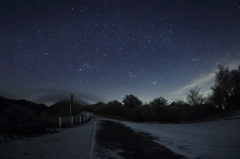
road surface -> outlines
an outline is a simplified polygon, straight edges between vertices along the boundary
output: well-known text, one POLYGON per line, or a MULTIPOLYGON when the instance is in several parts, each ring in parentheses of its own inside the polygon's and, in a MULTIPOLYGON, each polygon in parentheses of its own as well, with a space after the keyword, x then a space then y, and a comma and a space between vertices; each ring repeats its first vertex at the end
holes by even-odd
POLYGON ((171 158, 171 159, 184 158, 181 156, 173 153, 167 149, 153 141, 153 139, 148 135, 143 133, 137 132, 119 123, 103 119, 93 118, 90 122, 70 128, 66 128, 58 133, 50 134, 37 137, 26 138, 14 140, 10 142, 6 143, 0 143, 0 149, 1 159, 63 159, 96 159, 94 158, 103 159, 109 158, 124 159, 136 159, 143 158, 154 159, 160 158, 164 159, 171 158))
POLYGON ((0 144, 0 158, 3 159, 86 159, 91 158, 93 153, 95 130, 96 132, 96 120, 91 120, 90 122, 77 126, 70 128, 66 128, 58 133, 51 134, 35 137, 20 139, 15 140, 8 143, 4 143, 0 144))

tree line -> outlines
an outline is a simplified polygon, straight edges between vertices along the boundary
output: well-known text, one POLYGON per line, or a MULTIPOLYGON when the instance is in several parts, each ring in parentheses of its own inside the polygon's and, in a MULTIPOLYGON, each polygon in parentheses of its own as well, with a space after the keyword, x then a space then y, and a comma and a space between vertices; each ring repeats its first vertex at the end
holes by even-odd
POLYGON ((240 67, 235 70, 230 70, 226 67, 219 65, 218 70, 215 74, 215 83, 213 87, 211 87, 213 93, 207 97, 204 97, 200 87, 197 86, 189 90, 186 95, 186 102, 182 100, 176 100, 169 105, 167 101, 164 97, 159 97, 154 99, 148 103, 144 103, 134 95, 126 95, 122 102, 115 100, 105 104, 101 102, 90 106, 87 106, 83 109, 94 112, 95 114, 117 118, 138 121, 147 121, 170 122, 177 122, 190 121, 202 119, 216 114, 235 111, 240 110, 240 67))

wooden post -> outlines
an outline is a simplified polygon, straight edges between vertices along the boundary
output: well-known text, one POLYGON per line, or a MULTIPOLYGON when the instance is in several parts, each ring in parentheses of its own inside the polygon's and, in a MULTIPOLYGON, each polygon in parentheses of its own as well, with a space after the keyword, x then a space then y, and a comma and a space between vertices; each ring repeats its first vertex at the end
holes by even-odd
POLYGON ((71 118, 71 112, 72 114, 71 110, 72 112, 73 99, 73 94, 71 94, 70 109, 70 115, 69 115, 71 118))
POLYGON ((70 123, 72 127, 73 124, 73 116, 70 117, 70 123))
POLYGON ((61 129, 61 116, 59 119, 59 126, 61 129))

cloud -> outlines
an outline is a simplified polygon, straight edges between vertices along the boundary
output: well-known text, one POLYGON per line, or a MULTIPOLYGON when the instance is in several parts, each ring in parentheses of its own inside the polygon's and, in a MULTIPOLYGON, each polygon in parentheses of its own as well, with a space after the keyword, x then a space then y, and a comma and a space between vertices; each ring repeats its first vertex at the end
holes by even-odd
MULTIPOLYGON (((179 88, 170 94, 171 97, 177 97, 183 98, 186 94, 187 91, 192 88, 198 85, 200 87, 204 90, 204 95, 206 95, 211 92, 210 87, 214 85, 215 72, 218 70, 216 69, 209 72, 196 77, 196 78, 187 84, 179 88)), ((222 64, 230 69, 230 70, 235 69, 239 66, 239 61, 237 60, 233 60, 228 62, 227 61, 222 64)), ((223 62, 223 59, 222 60, 223 62)))
POLYGON ((224 65, 224 66, 229 68, 231 70, 238 68, 238 67, 240 64, 239 60, 240 62, 240 55, 236 56, 231 56, 231 59, 230 59, 226 57, 222 58, 218 60, 217 59, 216 65, 220 65, 218 64, 224 65))
MULTIPOLYGON (((212 71, 212 72, 198 76, 193 80, 187 84, 179 88, 175 91, 171 93, 171 96, 176 97, 181 97, 185 96, 186 92, 190 89, 198 85, 200 87, 208 91, 207 92, 208 94, 210 91, 211 84, 213 84, 215 75, 215 71, 212 71)), ((206 92, 204 93, 205 95, 206 93, 206 92)))
POLYGON ((198 85, 200 86, 204 86, 205 84, 213 81, 215 76, 215 72, 213 72, 199 76, 187 85, 186 85, 180 89, 185 90, 189 90, 189 89, 194 87, 198 85))
POLYGON ((237 69, 240 64, 239 60, 235 60, 233 61, 232 61, 226 64, 225 66, 227 66, 230 70, 237 69))
POLYGON ((38 103, 43 103, 47 105, 51 105, 59 101, 60 100, 70 99, 70 95, 73 94, 74 96, 74 100, 78 102, 83 105, 95 103, 101 101, 101 100, 99 97, 91 95, 87 93, 83 92, 73 91, 61 89, 45 88, 34 88, 26 92, 31 92, 31 95, 28 94, 27 96, 31 96, 31 100, 38 103))

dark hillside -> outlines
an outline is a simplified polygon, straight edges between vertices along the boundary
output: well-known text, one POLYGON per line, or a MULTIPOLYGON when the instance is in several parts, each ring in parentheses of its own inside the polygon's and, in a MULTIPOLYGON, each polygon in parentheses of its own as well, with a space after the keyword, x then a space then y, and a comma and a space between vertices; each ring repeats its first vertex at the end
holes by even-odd
POLYGON ((29 124, 43 123, 45 118, 48 107, 43 104, 38 104, 25 100, 14 100, 3 98, 5 97, 0 97, 0 131, 12 131, 16 130, 19 126, 29 124))
POLYGON ((94 112, 98 109, 100 109, 106 105, 106 104, 102 102, 98 102, 98 103, 90 105, 87 105, 83 107, 83 110, 91 112, 94 112))
MULTIPOLYGON (((49 107, 47 113, 49 116, 53 116, 57 117, 62 116, 69 116, 70 110, 70 101, 68 100, 62 100, 58 102, 49 107)), ((82 105, 76 102, 73 102, 72 111, 72 113, 70 114, 74 115, 81 114, 82 105)))
MULTIPOLYGON (((21 100, 15 100, 7 99, 3 97, 0 97, 0 135, 3 131, 3 133, 12 132, 16 133, 33 134, 44 131, 46 127, 54 127, 58 125, 58 117, 60 117, 69 116, 70 106, 70 101, 66 100, 62 100, 56 103, 49 107, 43 104, 37 104, 23 99, 21 100)), ((81 104, 77 103, 78 102, 73 102, 72 109, 72 115, 77 115, 82 113, 81 108, 82 108, 81 104)))
POLYGON ((25 109, 34 110, 43 111, 47 110, 48 107, 46 105, 42 104, 37 104, 23 99, 19 100, 13 100, 2 97, 0 97, 0 114, 1 114, 3 110, 7 109, 12 106, 14 105, 18 105, 18 106, 23 108, 25 109))

